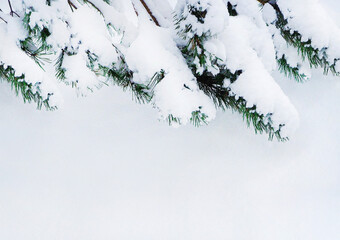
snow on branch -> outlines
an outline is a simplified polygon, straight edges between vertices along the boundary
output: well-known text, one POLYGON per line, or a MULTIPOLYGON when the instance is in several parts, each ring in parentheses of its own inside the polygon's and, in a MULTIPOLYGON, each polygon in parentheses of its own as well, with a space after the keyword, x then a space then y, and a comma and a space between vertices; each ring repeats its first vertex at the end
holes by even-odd
POLYGON ((269 139, 287 140, 298 126, 298 113, 290 100, 273 77, 273 71, 280 71, 302 83, 310 77, 310 68, 322 68, 325 74, 331 72, 337 75, 340 73, 340 30, 318 1, 310 0, 178 0, 175 9, 168 0, 57 0, 51 1, 9 0, 0 6, 5 11, 0 11, 0 79, 11 83, 16 94, 21 95, 26 102, 36 102, 38 107, 44 106, 48 109, 56 109, 63 99, 58 89, 61 83, 73 87, 78 94, 85 96, 104 86, 115 85, 131 92, 134 99, 139 102, 152 104, 158 113, 159 117, 174 125, 185 124, 190 122, 197 126, 208 123, 214 119, 218 109, 233 111, 241 115, 248 126, 252 126, 256 133, 266 133, 269 139))

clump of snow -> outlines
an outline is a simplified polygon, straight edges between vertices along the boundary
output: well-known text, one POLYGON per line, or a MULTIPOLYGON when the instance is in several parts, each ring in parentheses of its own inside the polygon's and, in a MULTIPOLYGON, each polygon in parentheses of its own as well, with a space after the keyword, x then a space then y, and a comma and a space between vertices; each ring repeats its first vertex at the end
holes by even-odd
POLYGON ((51 101, 51 105, 54 106, 58 104, 58 102, 56 99, 60 98, 58 95, 58 91, 53 81, 49 81, 49 77, 35 62, 35 61, 22 51, 18 42, 20 40, 25 39, 25 31, 19 19, 15 18, 8 18, 7 24, 0 24, 0 37, 1 41, 0 48, 0 64, 4 64, 6 66, 10 66, 15 69, 15 76, 19 77, 24 74, 26 82, 35 86, 39 85, 41 91, 40 95, 42 96, 44 100, 49 98, 51 101), (49 95, 53 94, 53 96, 49 95))
POLYGON ((304 42, 310 39, 313 47, 320 50, 325 50, 330 60, 337 59, 340 57, 340 30, 339 28, 331 17, 326 11, 323 7, 319 0, 306 0, 302 1, 286 0, 278 0, 277 3, 284 15, 288 21, 288 25, 292 30, 296 30, 302 35, 304 42))
POLYGON ((247 106, 250 108, 255 105, 258 112, 266 116, 269 112, 273 121, 273 125, 276 130, 280 129, 280 125, 284 125, 281 129, 283 136, 289 136, 296 128, 298 124, 298 115, 296 110, 287 97, 273 78, 268 71, 275 63, 275 54, 273 45, 269 48, 271 42, 267 37, 267 42, 265 41, 264 34, 260 34, 262 30, 258 28, 252 23, 248 17, 244 16, 240 16, 230 19, 230 23, 224 34, 221 37, 224 42, 231 43, 225 46, 226 52, 226 59, 227 65, 233 72, 238 69, 242 69, 242 73, 234 83, 228 85, 235 94, 247 100, 247 106), (270 49, 270 54, 260 54, 264 52, 260 46, 262 44, 267 45, 267 50, 270 49))
MULTIPOLYGON (((208 122, 215 117, 216 111, 212 100, 200 90, 193 72, 200 74, 207 71, 216 77, 220 70, 214 60, 232 72, 242 70, 239 78, 233 83, 225 78, 225 86, 229 88, 235 96, 245 99, 249 108, 256 106, 258 112, 271 120, 275 130, 281 130, 281 136, 288 136, 298 125, 298 113, 271 75, 278 66, 276 60, 284 57, 288 64, 306 77, 310 77, 309 64, 298 54, 296 49, 286 43, 279 30, 275 27, 276 13, 270 4, 276 2, 288 22, 287 26, 292 32, 296 31, 300 33, 303 41, 311 41, 311 45, 327 57, 330 64, 335 63, 335 69, 339 72, 340 44, 340 29, 318 0, 305 0, 301 1, 283 0, 272 1, 262 7, 255 0, 170 0, 166 1, 156 0, 144 0, 148 7, 144 6, 140 0, 119 0, 111 1, 93 0, 89 2, 53 0, 50 6, 44 1, 26 0, 11 0, 12 7, 16 14, 11 16, 7 1, 0 2, 0 41, 0 63, 14 68, 18 76, 24 74, 27 82, 39 86, 44 97, 56 102, 58 89, 55 77, 55 64, 61 53, 65 53, 61 66, 65 71, 65 82, 74 84, 82 94, 102 85, 106 80, 96 69, 100 66, 110 68, 122 60, 133 73, 133 82, 147 86, 156 74, 164 71, 164 77, 153 90, 154 96, 152 102, 163 118, 174 116, 184 123, 190 120, 193 112, 198 111, 207 116, 208 122), (49 60, 42 65, 43 69, 21 49, 20 42, 29 36, 28 30, 24 28, 22 22, 25 14, 29 14, 30 18, 28 24, 30 28, 48 29, 51 35, 45 40, 51 50, 48 56, 49 60), (195 36, 204 36, 204 41, 191 63, 197 67, 194 71, 180 49, 185 41, 195 36), (177 27, 187 29, 185 38, 180 39, 173 19, 174 15, 182 18, 177 27), (237 16, 229 16, 227 4, 229 3, 236 8, 237 16), (197 56, 205 50, 205 66, 197 56), (94 62, 89 62, 89 55, 94 56, 94 62), (160 26, 156 26, 155 17, 160 26)), ((194 50, 197 45, 189 43, 194 50)))
POLYGON ((147 85, 155 74, 163 70, 165 72, 165 76, 155 88, 155 93, 154 102, 160 111, 161 116, 165 118, 171 114, 180 119, 183 124, 187 123, 190 119, 193 111, 201 109, 208 117, 208 121, 215 117, 215 110, 214 106, 208 97, 203 92, 198 89, 195 79, 175 43, 172 39, 170 33, 164 29, 156 27, 150 23, 146 23, 140 25, 138 38, 132 43, 130 48, 128 48, 125 54, 127 63, 130 69, 134 71, 134 80, 135 82, 147 85))

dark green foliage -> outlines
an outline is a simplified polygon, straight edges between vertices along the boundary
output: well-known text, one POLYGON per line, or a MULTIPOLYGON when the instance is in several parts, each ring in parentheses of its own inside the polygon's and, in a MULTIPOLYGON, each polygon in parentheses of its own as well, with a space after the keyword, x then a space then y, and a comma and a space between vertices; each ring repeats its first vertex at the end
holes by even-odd
POLYGON ((166 120, 168 122, 169 126, 173 125, 174 124, 172 123, 181 124, 181 122, 179 118, 175 117, 171 114, 169 114, 166 120))
POLYGON ((119 68, 115 67, 105 69, 105 74, 112 83, 122 88, 124 91, 129 90, 131 91, 133 99, 138 102, 141 103, 148 103, 150 102, 152 98, 152 94, 149 90, 148 87, 142 84, 134 83, 132 80, 133 76, 133 72, 130 71, 126 69, 124 65, 122 65, 118 67, 119 68))
POLYGON ((5 67, 2 63, 2 65, 0 65, 0 81, 5 81, 11 84, 12 89, 14 90, 17 95, 21 95, 22 96, 25 103, 28 102, 35 102, 37 105, 37 109, 41 109, 43 105, 47 110, 53 110, 57 108, 49 105, 49 96, 53 94, 49 94, 47 98, 45 99, 41 96, 41 92, 39 87, 40 83, 36 83, 34 86, 32 83, 27 83, 25 80, 25 76, 23 75, 19 76, 19 77, 15 75, 15 70, 10 66, 5 67))
POLYGON ((116 63, 114 63, 109 67, 99 64, 97 56, 89 51, 87 51, 88 59, 88 66, 92 71, 98 75, 103 76, 110 82, 120 87, 124 90, 130 90, 132 94, 133 99, 139 103, 148 103, 152 100, 154 93, 154 89, 157 85, 165 76, 165 72, 162 70, 154 75, 148 84, 146 85, 133 82, 133 71, 129 70, 127 65, 123 56, 120 56, 120 60, 116 63))
POLYGON ((50 48, 49 47, 46 42, 46 40, 51 34, 49 30, 46 26, 43 26, 42 28, 37 25, 36 25, 32 28, 29 23, 30 23, 30 19, 31 15, 34 10, 32 9, 28 9, 28 10, 25 14, 25 15, 22 21, 23 21, 23 25, 26 30, 27 30, 28 36, 30 36, 32 38, 36 38, 39 42, 42 45, 46 48, 50 48))
POLYGON ((231 82, 237 81, 238 76, 243 73, 240 70, 232 74, 227 68, 222 68, 219 74, 215 76, 207 72, 200 76, 197 76, 197 81, 200 88, 207 95, 212 99, 217 107, 223 110, 230 109, 242 115, 248 126, 253 125, 256 133, 262 133, 264 132, 268 134, 268 137, 271 141, 275 136, 278 140, 282 141, 289 140, 286 138, 282 138, 280 134, 280 130, 276 130, 272 127, 271 114, 264 116, 263 114, 259 114, 256 110, 256 106, 250 107, 252 108, 247 107, 247 101, 241 97, 237 97, 232 93, 230 88, 223 86, 225 79, 227 79, 231 82))
MULTIPOLYGON (((210 66, 214 67, 217 63, 218 59, 207 51, 206 51, 204 47, 204 43, 212 37, 210 31, 204 32, 200 35, 194 32, 191 24, 186 24, 184 28, 182 28, 181 23, 186 20, 186 17, 182 16, 175 15, 175 24, 178 36, 185 40, 185 44, 183 46, 179 46, 180 49, 188 64, 191 69, 194 69, 194 73, 198 71, 195 61, 197 58, 199 62, 199 66, 205 70, 210 66), (192 38, 188 38, 189 33, 193 34, 192 38)), ((196 10, 191 6, 189 6, 191 13, 196 16, 199 22, 203 23, 205 22, 201 18, 206 15, 207 11, 200 11, 196 10)))
POLYGON ((196 127, 198 127, 204 124, 207 125, 207 121, 205 120, 209 117, 203 113, 199 110, 195 111, 194 112, 193 110, 192 115, 190 119, 191 123, 196 127))
POLYGON ((150 81, 148 85, 141 84, 133 82, 133 72, 129 70, 125 64, 121 63, 118 67, 114 66, 110 68, 106 68, 105 70, 104 76, 108 77, 108 78, 113 84, 118 86, 124 90, 130 90, 132 94, 133 99, 139 103, 149 103, 152 99, 154 95, 154 89, 159 82, 163 79, 165 75, 164 71, 160 71, 159 73, 156 73, 150 81))
MULTIPOLYGON (((209 30, 199 35, 193 31, 191 24, 185 24, 183 28, 183 23, 186 19, 186 16, 180 16, 176 15, 175 20, 176 28, 179 36, 184 40, 185 44, 178 46, 192 72, 196 78, 199 88, 212 99, 216 107, 223 110, 230 109, 241 114, 246 122, 248 126, 253 125, 256 133, 267 133, 270 140, 271 140, 275 137, 282 142, 288 139, 282 138, 280 134, 280 129, 276 130, 273 127, 270 113, 265 116, 257 112, 256 106, 250 107, 252 108, 247 107, 247 102, 244 98, 235 96, 229 87, 225 87, 224 84, 225 80, 230 81, 231 84, 236 81, 243 71, 240 69, 233 73, 228 69, 225 63, 214 55, 204 49, 204 43, 213 37, 209 30), (208 71, 213 68, 219 73, 215 74, 208 71), (188 35, 193 36, 188 39, 188 35), (199 62, 197 66, 197 58, 199 62), (200 71, 203 67, 203 72, 200 71)), ((207 14, 206 10, 198 9, 192 6, 188 6, 190 14, 194 15, 200 23, 204 23, 204 18, 207 14)), ((199 111, 193 111, 191 121, 196 127, 206 122, 207 117, 199 111)), ((237 14, 235 7, 229 1, 227 5, 230 16, 236 16, 237 14)), ((171 115, 167 117, 169 123, 173 122, 180 123, 178 119, 171 115)))
POLYGON ((196 72, 198 71, 195 61, 198 58, 200 67, 203 67, 204 70, 207 70, 209 66, 217 69, 217 64, 219 60, 216 56, 212 55, 210 52, 206 51, 203 45, 204 42, 210 38, 204 33, 200 36, 196 35, 195 34, 193 38, 188 41, 187 45, 180 47, 180 49, 187 62, 191 69, 193 69, 195 73, 196 72))
POLYGON ((50 62, 49 55, 51 55, 51 54, 48 50, 50 49, 43 45, 41 45, 37 47, 38 43, 31 38, 32 37, 27 37, 25 40, 21 41, 20 40, 21 49, 30 57, 43 69, 44 62, 50 62))
POLYGON ((207 12, 206 8, 205 10, 204 10, 200 8, 198 10, 195 6, 189 5, 191 6, 188 6, 190 14, 194 15, 196 17, 198 22, 202 24, 204 24, 205 19, 207 12))
POLYGON ((50 62, 49 55, 51 55, 51 46, 47 44, 46 40, 51 34, 47 27, 40 28, 39 26, 35 25, 32 29, 30 25, 29 25, 31 13, 32 13, 33 9, 28 9, 31 11, 26 12, 24 17, 23 20, 23 25, 27 31, 28 36, 23 40, 20 41, 20 45, 22 50, 29 56, 42 68, 43 68, 44 62, 50 62))
POLYGON ((292 78, 299 82, 304 82, 306 78, 306 75, 300 72, 298 67, 293 67, 289 65, 286 58, 285 59, 285 55, 284 55, 279 59, 277 59, 279 71, 285 74, 287 77, 292 78))
MULTIPOLYGON (((155 75, 147 86, 135 83, 132 81, 133 77, 133 72, 129 70, 123 57, 121 57, 121 61, 117 63, 113 63, 112 66, 103 66, 99 64, 97 56, 89 51, 87 51, 88 60, 87 63, 88 68, 94 72, 98 76, 102 76, 108 79, 104 84, 110 82, 121 87, 125 90, 129 89, 132 93, 133 98, 140 103, 146 103, 150 102, 153 96, 153 90, 162 78, 164 78, 164 71, 161 71, 155 75)), ((51 48, 46 42, 46 40, 50 35, 48 28, 44 27, 42 29, 36 25, 32 29, 29 24, 31 13, 35 9, 29 9, 23 19, 24 26, 28 33, 28 37, 24 40, 20 42, 22 50, 26 52, 29 56, 33 58, 40 67, 42 67, 44 61, 50 61, 47 57, 51 48)), ((70 84, 77 89, 77 81, 68 81, 66 78, 66 70, 63 66, 63 62, 65 57, 73 55, 78 53, 73 51, 69 51, 67 47, 62 49, 55 63, 55 77, 66 84, 70 84)), ((99 9, 89 0, 83 0, 82 2, 91 6, 101 13, 99 9)), ((76 10, 76 6, 69 1, 72 7, 76 10)), ((105 1, 106 3, 110 3, 110 1, 105 1)))
MULTIPOLYGON (((293 30, 288 26, 288 22, 277 5, 273 5, 274 9, 276 10, 277 18, 275 25, 279 29, 282 36, 288 44, 296 48, 299 54, 303 60, 307 60, 311 68, 315 68, 319 67, 323 68, 325 74, 328 74, 328 72, 332 72, 333 74, 338 75, 338 73, 335 68, 336 59, 330 60, 327 55, 326 48, 322 49, 318 49, 313 47, 310 39, 306 41, 302 41, 302 35, 298 32, 293 30)), ((297 75, 291 75, 294 76, 299 76, 297 75)), ((299 81, 299 77, 297 80, 299 81)))
MULTIPOLYGON (((207 121, 208 116, 201 112, 201 107, 199 107, 199 110, 193 111, 191 114, 190 122, 194 125, 192 126, 199 127, 203 125, 207 125, 208 124, 207 121)), ((180 125, 181 124, 181 120, 179 118, 175 117, 171 114, 169 114, 166 120, 170 126, 174 124, 180 125)))
MULTIPOLYGON (((44 62, 49 62, 48 54, 49 56, 51 47, 46 43, 46 39, 50 36, 49 30, 44 26, 41 30, 37 25, 31 28, 29 24, 30 20, 30 16, 33 9, 28 9, 23 18, 23 25, 27 32, 27 37, 23 40, 20 41, 20 46, 23 51, 30 57, 43 69, 44 62)), ((38 82, 34 84, 26 82, 23 74, 20 76, 16 76, 15 71, 11 66, 7 66, 3 63, 0 67, 0 80, 10 83, 12 88, 17 95, 22 95, 24 102, 34 102, 37 104, 37 108, 41 109, 43 105, 47 110, 53 110, 57 108, 54 106, 50 106, 49 101, 49 97, 53 94, 51 93, 45 98, 41 97, 40 83, 38 82)), ((50 5, 50 0, 45 3, 50 5)))
POLYGON ((66 78, 65 74, 66 70, 67 69, 63 68, 63 63, 65 55, 65 49, 62 49, 61 52, 58 57, 55 64, 55 68, 56 72, 55 75, 57 79, 66 83, 66 78))
MULTIPOLYGON (((196 79, 199 89, 211 98, 217 108, 224 110, 229 109, 242 115, 248 126, 253 125, 256 133, 267 133, 270 140, 275 137, 282 142, 288 139, 280 136, 282 124, 278 129, 274 129, 272 121, 272 113, 264 114, 257 113, 257 106, 247 107, 247 99, 235 95, 226 83, 234 84, 242 73, 242 68, 232 73, 228 68, 228 63, 223 61, 205 49, 204 44, 215 35, 209 30, 198 34, 191 24, 186 21, 187 16, 178 14, 174 17, 178 35, 181 39, 178 47, 196 79)), ((154 90, 157 85, 165 76, 166 72, 161 70, 153 75, 148 84, 134 83, 134 73, 129 69, 121 52, 116 48, 119 59, 108 66, 100 64, 97 55, 89 50, 85 52, 87 56, 87 67, 97 76, 104 80, 95 87, 111 83, 131 92, 133 99, 140 103, 150 103, 154 95, 154 90)), ((328 49, 313 49, 311 40, 303 42, 301 34, 290 29, 287 21, 276 5, 277 19, 275 23, 281 34, 288 44, 296 48, 303 60, 307 60, 312 68, 322 67, 325 73, 331 72, 337 74, 335 67, 336 59, 330 62, 326 53, 328 49)), ((32 27, 29 23, 31 15, 35 10, 29 7, 23 17, 23 25, 27 32, 27 37, 20 41, 20 48, 42 68, 45 62, 50 62, 49 56, 52 52, 52 47, 46 42, 51 33, 48 28, 49 24, 36 25, 32 27)), ((21 94, 25 102, 36 102, 38 109, 44 106, 48 109, 55 109, 49 105, 49 94, 45 99, 41 96, 40 83, 32 84, 26 83, 24 75, 16 76, 13 67, 0 63, 0 80, 9 82, 17 95, 21 94)), ((78 88, 78 80, 66 79, 66 69, 63 65, 64 59, 75 54, 85 54, 66 46, 64 49, 54 49, 54 54, 60 52, 55 62, 56 78, 73 87, 78 88)), ((298 67, 289 66, 285 55, 277 59, 280 71, 300 82, 304 80, 306 76, 300 73, 298 67)), ((208 9, 203 9, 198 1, 196 5, 188 5, 185 14, 190 14, 196 18, 199 24, 204 24, 208 9)), ((207 123, 208 118, 199 106, 196 111, 192 111, 190 121, 195 126, 200 126, 207 123)), ((232 17, 237 16, 236 6, 227 1, 228 14, 232 17)), ((78 0, 79 3, 89 5, 103 15, 100 9, 90 0, 78 0)), ((175 123, 180 124, 181 119, 171 114, 166 117, 169 124, 175 123)), ((78 7, 70 0, 66 0, 73 12, 78 7)), ((50 6, 54 0, 46 0, 46 5, 50 6)), ((111 0, 102 0, 110 5, 111 0)), ((108 27, 114 28, 109 23, 108 27)), ((188 86, 183 86, 190 90, 188 86)))
POLYGON ((230 16, 237 16, 238 14, 236 10, 236 5, 232 5, 229 1, 227 4, 228 11, 230 16))

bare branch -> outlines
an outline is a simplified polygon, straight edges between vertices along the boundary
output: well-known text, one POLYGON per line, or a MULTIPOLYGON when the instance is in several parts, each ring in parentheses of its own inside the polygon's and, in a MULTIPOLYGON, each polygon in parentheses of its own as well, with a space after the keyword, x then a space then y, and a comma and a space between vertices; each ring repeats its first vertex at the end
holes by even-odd
POLYGON ((17 16, 17 17, 21 17, 14 11, 13 11, 10 0, 8 0, 8 2, 10 9, 10 14, 13 18, 13 14, 17 16))
POLYGON ((0 18, 2 20, 7 24, 8 22, 1 17, 0 18))
POLYGON ((72 9, 76 9, 77 11, 77 6, 70 0, 68 0, 68 3, 70 7, 72 12, 75 11, 72 9))
MULTIPOLYGON (((4 18, 0 16, 0 19, 6 23, 7 24, 8 23, 4 18)), ((0 15, 4 13, 3 12, 1 8, 0 11, 0 15)))
POLYGON ((152 13, 150 9, 147 5, 144 0, 140 0, 140 1, 148 13, 149 15, 156 25, 160 27, 160 25, 158 21, 154 15, 152 13))
POLYGON ((94 8, 103 16, 104 16, 104 15, 100 9, 92 2, 89 0, 84 0, 84 2, 89 4, 94 8))

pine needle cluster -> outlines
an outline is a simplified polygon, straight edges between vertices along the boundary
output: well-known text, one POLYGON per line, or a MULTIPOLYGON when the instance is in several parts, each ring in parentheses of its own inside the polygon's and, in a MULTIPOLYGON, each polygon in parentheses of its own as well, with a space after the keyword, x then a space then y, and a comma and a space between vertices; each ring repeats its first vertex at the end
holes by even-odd
MULTIPOLYGON (((196 78, 198 86, 206 95, 210 97, 218 109, 226 110, 229 109, 242 115, 244 120, 248 126, 253 125, 255 133, 267 133, 270 140, 275 137, 280 141, 285 141, 289 139, 281 137, 280 130, 282 126, 276 131, 272 125, 271 114, 265 116, 257 112, 256 106, 248 107, 247 102, 243 97, 237 96, 231 91, 230 87, 225 86, 225 81, 232 83, 236 81, 243 71, 240 69, 233 73, 228 69, 227 64, 213 54, 207 51, 204 47, 204 43, 213 37, 209 31, 198 34, 193 30, 191 23, 184 24, 187 16, 183 15, 175 15, 175 23, 178 35, 182 38, 185 44, 179 46, 182 53, 193 73, 196 78), (213 68, 213 74, 211 71, 213 68)), ((207 9, 202 9, 189 5, 188 8, 188 13, 196 17, 198 22, 204 24, 205 17, 207 13, 207 9)), ((198 126, 205 122, 205 116, 195 114, 194 126, 198 126)), ((230 17, 238 16, 235 6, 228 2, 227 6, 230 17)), ((170 116, 168 121, 179 121, 170 116)))

